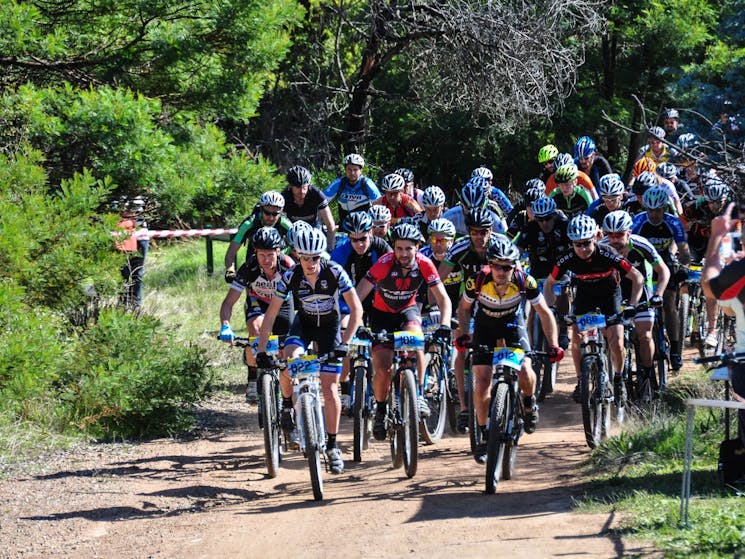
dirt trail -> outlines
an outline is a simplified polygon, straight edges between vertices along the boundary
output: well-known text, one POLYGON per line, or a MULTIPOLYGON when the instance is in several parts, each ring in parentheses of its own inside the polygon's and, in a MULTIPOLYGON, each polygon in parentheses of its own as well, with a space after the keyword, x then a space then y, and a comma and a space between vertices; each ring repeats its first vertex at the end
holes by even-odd
POLYGON ((419 472, 408 480, 402 470, 391 470, 387 443, 374 443, 357 465, 351 461, 351 419, 343 419, 341 438, 348 470, 340 476, 325 476, 325 501, 313 502, 306 463, 298 452, 285 457, 279 477, 270 480, 265 474, 262 442, 254 408, 245 405, 239 395, 211 402, 205 413, 208 420, 198 436, 186 441, 162 439, 140 444, 96 446, 50 458, 40 472, 0 481, 3 504, 0 514, 0 557, 262 557, 295 557, 358 556, 364 552, 377 557, 478 557, 514 551, 526 557, 590 557, 657 556, 651 549, 607 533, 617 519, 613 516, 570 513, 572 498, 583 494, 582 480, 576 475, 577 467, 589 454, 580 431, 579 409, 568 397, 572 387, 564 364, 558 389, 542 406, 538 432, 521 439, 515 480, 500 482, 496 496, 483 494, 484 469, 467 454, 468 439, 447 435, 439 444, 421 449, 419 472))

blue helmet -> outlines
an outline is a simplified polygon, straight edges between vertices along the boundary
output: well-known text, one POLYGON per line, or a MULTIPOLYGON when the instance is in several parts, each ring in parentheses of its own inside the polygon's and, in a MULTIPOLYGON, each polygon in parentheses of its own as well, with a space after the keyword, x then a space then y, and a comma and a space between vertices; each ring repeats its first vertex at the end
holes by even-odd
POLYGON ((574 157, 579 159, 588 157, 593 154, 596 150, 596 145, 594 141, 588 136, 581 136, 577 141, 574 146, 574 157))

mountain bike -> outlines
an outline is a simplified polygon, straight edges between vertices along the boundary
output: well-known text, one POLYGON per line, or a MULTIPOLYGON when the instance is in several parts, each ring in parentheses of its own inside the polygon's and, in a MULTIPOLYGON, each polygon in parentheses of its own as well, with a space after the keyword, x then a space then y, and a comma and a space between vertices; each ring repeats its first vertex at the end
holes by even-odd
MULTIPOLYGON (((506 347, 497 347, 493 349, 493 359, 492 385, 490 395, 490 407, 487 428, 487 456, 485 480, 486 484, 485 491, 489 494, 495 493, 500 478, 507 480, 512 479, 516 461, 518 441, 523 432, 524 405, 518 384, 518 374, 526 357, 537 358, 549 357, 545 352, 534 351, 526 352, 522 348, 506 347)), ((492 351, 488 346, 478 347, 478 351, 492 351)))
POLYGON ((416 474, 418 463, 418 450, 419 414, 417 404, 416 358, 409 355, 413 352, 424 349, 424 336, 422 332, 398 331, 391 334, 383 331, 374 335, 379 342, 393 342, 393 372, 388 394, 385 422, 389 440, 393 468, 404 467, 407 477, 411 478, 416 474))
MULTIPOLYGON (((614 399, 613 386, 609 377, 610 365, 610 356, 606 346, 605 337, 601 331, 609 323, 619 320, 623 313, 609 317, 598 312, 577 316, 567 315, 565 319, 568 326, 576 323, 581 340, 580 395, 580 401, 585 438, 588 446, 593 449, 609 436, 611 425, 611 412, 614 399)), ((623 416, 622 405, 618 405, 617 414, 623 416)))
POLYGON ((372 378, 373 372, 370 352, 372 343, 370 340, 362 340, 355 337, 349 342, 349 353, 353 383, 352 397, 353 427, 353 460, 358 463, 362 458, 362 451, 368 448, 372 430, 372 419, 375 407, 375 400, 372 385, 372 378))
POLYGON ((326 373, 341 374, 342 363, 331 356, 302 355, 286 360, 287 368, 294 382, 295 406, 300 448, 308 461, 313 495, 315 500, 323 500, 323 478, 321 466, 322 456, 325 463, 326 439, 326 433, 321 398, 320 373, 326 373))
MULTIPOLYGON (((639 357, 640 353, 639 342, 635 335, 635 329, 628 327, 631 321, 624 319, 624 345, 626 353, 626 361, 623 375, 626 382, 628 397, 639 407, 648 406, 652 401, 658 398, 660 392, 664 391, 666 387, 666 376, 669 345, 663 318, 662 308, 656 308, 652 331, 652 337, 654 345, 651 374, 640 365, 639 357), (630 366, 632 354, 634 358, 635 367, 630 366)), ((638 311, 650 307, 649 302, 637 306, 638 311)))
POLYGON ((422 327, 425 334, 425 346, 427 350, 426 358, 428 359, 425 371, 422 393, 427 401, 430 411, 430 416, 420 418, 420 433, 424 441, 429 444, 435 444, 442 436, 448 416, 448 386, 450 370, 451 352, 451 347, 431 337, 440 324, 440 311, 432 311, 427 315, 423 316, 422 327))
MULTIPOLYGON (((282 408, 282 399, 279 382, 279 368, 273 368, 265 370, 259 370, 258 379, 258 423, 263 432, 265 459, 268 475, 271 479, 277 476, 281 459, 282 431, 280 421, 280 412, 282 408)), ((258 345, 258 338, 236 337, 232 343, 237 347, 243 348, 250 347, 255 353, 258 345)), ((269 338, 266 353, 275 357, 279 354, 280 341, 278 336, 274 335, 269 338)))

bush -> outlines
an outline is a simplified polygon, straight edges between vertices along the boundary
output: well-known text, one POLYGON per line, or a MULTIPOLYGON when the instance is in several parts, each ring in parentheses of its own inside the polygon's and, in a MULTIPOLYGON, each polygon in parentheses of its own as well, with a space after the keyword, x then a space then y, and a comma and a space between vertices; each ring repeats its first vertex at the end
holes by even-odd
POLYGON ((102 438, 171 434, 189 427, 192 417, 190 406, 208 394, 211 383, 211 376, 203 350, 195 346, 174 345, 170 336, 160 332, 158 320, 147 316, 134 316, 114 308, 102 311, 95 327, 88 328, 80 335, 67 369, 60 378, 62 407, 67 422, 88 434, 102 438))

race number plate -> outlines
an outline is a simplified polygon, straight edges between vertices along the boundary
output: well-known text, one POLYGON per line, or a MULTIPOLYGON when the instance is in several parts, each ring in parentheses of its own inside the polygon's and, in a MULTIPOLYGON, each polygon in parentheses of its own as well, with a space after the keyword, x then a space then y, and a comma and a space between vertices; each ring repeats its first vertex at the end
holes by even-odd
POLYGON ((319 375, 321 371, 321 364, 317 356, 313 355, 304 355, 288 361, 288 367, 290 374, 293 378, 319 375))
POLYGON ((394 333, 394 350, 412 351, 423 350, 424 348, 424 337, 423 333, 414 331, 398 331, 394 333))
POLYGON ((508 347, 499 347, 494 348, 493 359, 493 366, 505 366, 514 369, 520 369, 525 356, 524 350, 520 348, 508 347))
MULTIPOLYGON (((277 335, 273 335, 269 337, 269 338, 265 352, 269 355, 277 355, 279 352, 279 339, 277 335)), ((249 343, 251 348, 254 354, 258 353, 258 349, 259 337, 249 337, 249 343)))
POLYGON ((604 314, 592 313, 582 315, 578 316, 576 322, 579 332, 586 332, 590 330, 595 330, 606 327, 606 320, 604 314))
POLYGON ((702 274, 702 266, 691 265, 689 271, 687 281, 692 282, 699 282, 701 278, 702 274))

